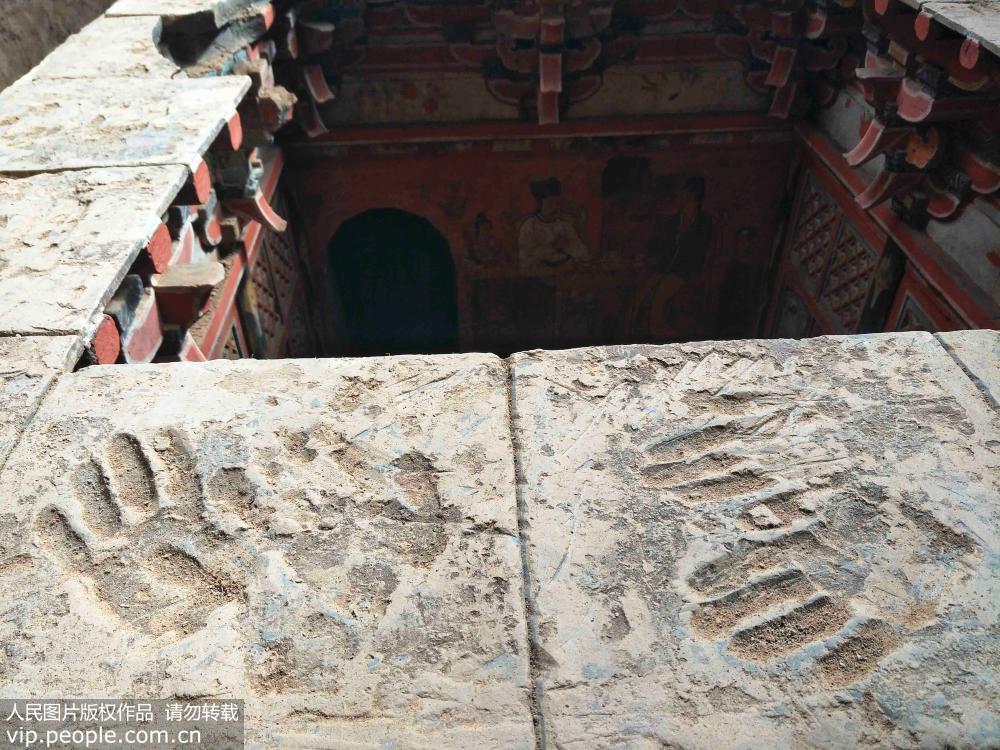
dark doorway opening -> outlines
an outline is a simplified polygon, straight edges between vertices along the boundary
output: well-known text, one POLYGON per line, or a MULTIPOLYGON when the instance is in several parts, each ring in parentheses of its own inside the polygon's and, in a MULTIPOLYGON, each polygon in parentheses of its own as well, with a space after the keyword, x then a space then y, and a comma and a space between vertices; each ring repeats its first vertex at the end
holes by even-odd
POLYGON ((343 334, 345 354, 366 355, 451 352, 458 349, 458 335, 455 269, 448 243, 444 236, 426 219, 401 210, 382 208, 370 210, 344 222, 330 241, 328 248, 328 266, 333 294, 340 304, 340 327, 343 334))

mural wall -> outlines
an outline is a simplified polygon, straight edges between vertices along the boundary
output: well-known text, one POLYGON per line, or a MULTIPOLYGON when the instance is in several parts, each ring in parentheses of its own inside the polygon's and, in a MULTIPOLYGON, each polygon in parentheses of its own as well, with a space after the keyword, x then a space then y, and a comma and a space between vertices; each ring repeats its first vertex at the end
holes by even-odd
POLYGON ((328 242, 343 222, 373 208, 397 208, 427 219, 448 240, 455 263, 460 348, 503 352, 526 348, 633 342, 661 342, 756 335, 769 289, 767 274, 793 148, 790 133, 761 133, 472 143, 341 148, 319 158, 313 153, 292 155, 291 175, 301 225, 306 228, 317 290, 328 301, 324 315, 330 353, 345 351, 336 328, 337 311, 326 275, 328 242))

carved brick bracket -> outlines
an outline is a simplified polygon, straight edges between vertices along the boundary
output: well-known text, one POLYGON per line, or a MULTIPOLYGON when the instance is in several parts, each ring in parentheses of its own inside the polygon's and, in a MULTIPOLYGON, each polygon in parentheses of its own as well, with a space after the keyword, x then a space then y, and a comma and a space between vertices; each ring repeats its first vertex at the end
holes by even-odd
POLYGON ((753 90, 771 96, 770 115, 783 119, 805 113, 813 103, 822 106, 831 104, 845 72, 845 59, 850 59, 851 41, 861 29, 861 15, 852 0, 817 0, 813 5, 766 2, 722 2, 716 17, 716 46, 725 54, 744 63, 746 84, 753 90))
POLYGON ((980 48, 976 41, 963 38, 922 12, 918 12, 896 0, 869 0, 864 9, 869 21, 863 30, 868 46, 863 66, 857 70, 858 85, 875 112, 856 146, 844 155, 849 165, 858 166, 883 155, 885 159, 879 174, 855 199, 865 209, 890 200, 899 214, 919 228, 930 219, 946 220, 956 217, 963 204, 976 194, 990 194, 1000 187, 1000 146, 997 135, 1000 116, 1000 61, 980 48))
MULTIPOLYGON (((292 120, 297 120, 308 135, 314 136, 327 132, 319 108, 336 100, 340 72, 345 65, 357 59, 356 43, 365 36, 364 13, 367 6, 381 4, 373 0, 253 0, 243 0, 243 5, 253 6, 264 23, 257 23, 238 39, 239 45, 226 44, 224 60, 216 60, 214 68, 205 73, 227 72, 248 75, 254 80, 252 94, 240 109, 244 125, 252 136, 248 138, 248 147, 270 144, 276 131, 292 120)), ((221 49, 220 37, 208 45, 221 49)), ((211 33, 200 27, 202 35, 211 33)), ((177 24, 177 33, 185 27, 177 24)), ((217 34, 233 32, 217 30, 217 34)))
POLYGON ((558 123, 568 107, 593 95, 601 86, 600 68, 597 64, 603 52, 613 14, 613 2, 562 2, 558 0, 522 0, 505 5, 493 11, 493 24, 497 35, 495 64, 487 66, 486 87, 497 100, 518 106, 527 115, 534 115, 541 125, 558 123))

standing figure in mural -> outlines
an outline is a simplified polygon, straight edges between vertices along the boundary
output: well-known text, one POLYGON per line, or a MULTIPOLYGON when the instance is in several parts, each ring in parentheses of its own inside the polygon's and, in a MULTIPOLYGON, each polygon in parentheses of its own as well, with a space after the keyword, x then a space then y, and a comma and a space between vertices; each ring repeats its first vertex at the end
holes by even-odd
POLYGON ((582 212, 571 213, 564 208, 561 198, 561 183, 556 177, 530 183, 530 190, 536 202, 536 212, 522 220, 517 230, 517 244, 521 271, 534 272, 555 269, 571 261, 582 261, 590 256, 589 250, 581 238, 580 225, 582 221, 582 212))
MULTIPOLYGON (((732 248, 732 258, 725 264, 718 293, 718 302, 714 305, 719 312, 715 328, 723 338, 751 338, 757 335, 757 326, 761 312, 763 292, 760 288, 760 268, 750 261, 755 255, 754 251, 756 228, 749 226, 743 226, 736 230, 734 239, 726 239, 726 248, 732 248)), ((725 227, 725 216, 719 227, 725 227)))
POLYGON ((705 183, 701 176, 686 179, 681 188, 676 212, 658 224, 647 246, 643 267, 651 273, 637 295, 633 316, 633 334, 650 341, 668 340, 676 330, 676 316, 671 315, 671 301, 687 282, 702 271, 712 239, 712 220, 703 210, 705 183))
POLYGON ((601 249, 603 266, 616 265, 630 268, 635 265, 636 248, 645 248, 651 237, 656 219, 656 203, 652 188, 653 180, 652 162, 649 158, 636 156, 613 156, 608 162, 601 174, 601 249))
POLYGON ((601 183, 602 208, 601 265, 606 268, 620 267, 631 270, 635 265, 636 255, 641 254, 652 237, 657 217, 657 207, 652 188, 653 181, 652 162, 648 157, 615 156, 608 161, 602 174, 601 183))

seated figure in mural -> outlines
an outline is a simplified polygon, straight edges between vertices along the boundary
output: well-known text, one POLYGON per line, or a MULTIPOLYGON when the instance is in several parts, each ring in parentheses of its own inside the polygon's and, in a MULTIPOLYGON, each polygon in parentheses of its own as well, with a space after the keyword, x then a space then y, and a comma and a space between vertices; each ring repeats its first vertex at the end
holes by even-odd
POLYGON ((496 235, 492 221, 485 212, 479 212, 476 217, 474 227, 471 233, 467 233, 467 257, 473 264, 493 269, 506 265, 509 260, 509 253, 500 238, 496 235))
POLYGON ((571 261, 580 261, 589 257, 589 250, 581 238, 579 227, 581 216, 567 211, 561 200, 561 182, 553 176, 547 180, 531 182, 530 189, 536 203, 536 212, 522 220, 518 228, 517 243, 521 270, 527 272, 543 271, 557 268, 571 261))
POLYGON ((689 280, 701 273, 712 238, 712 220, 703 210, 705 184, 702 176, 687 178, 681 188, 676 212, 657 224, 641 263, 650 276, 638 292, 633 314, 633 335, 649 341, 667 340, 675 333, 675 316, 671 315, 671 301, 689 280))

